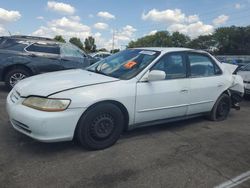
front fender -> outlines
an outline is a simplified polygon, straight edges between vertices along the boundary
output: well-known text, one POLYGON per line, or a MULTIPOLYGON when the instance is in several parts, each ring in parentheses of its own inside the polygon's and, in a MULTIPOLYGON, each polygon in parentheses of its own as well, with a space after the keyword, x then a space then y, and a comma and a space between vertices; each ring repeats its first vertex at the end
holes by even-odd
POLYGON ((134 117, 136 89, 136 83, 134 83, 127 81, 117 81, 119 82, 114 82, 102 84, 83 87, 66 91, 50 96, 50 98, 66 98, 71 99, 71 103, 69 107, 70 108, 88 108, 94 104, 104 101, 115 101, 120 103, 127 109, 129 116, 129 124, 132 124, 134 121, 134 117))

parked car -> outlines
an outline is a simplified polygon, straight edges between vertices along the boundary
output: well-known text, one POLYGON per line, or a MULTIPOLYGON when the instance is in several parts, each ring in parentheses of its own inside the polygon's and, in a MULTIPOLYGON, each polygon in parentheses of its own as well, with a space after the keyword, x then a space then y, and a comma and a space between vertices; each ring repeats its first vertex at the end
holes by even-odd
POLYGON ((108 52, 100 52, 102 51, 94 53, 89 54, 90 56, 99 60, 101 60, 105 58, 110 56, 112 54, 108 52))
POLYGON ((84 146, 91 149, 102 149, 113 145, 118 139, 123 131, 145 126, 185 119, 202 115, 207 115, 212 121, 220 121, 226 119, 230 111, 232 101, 231 96, 231 90, 242 96, 244 91, 242 77, 233 74, 229 69, 206 52, 183 48, 140 48, 138 49, 128 49, 120 52, 98 62, 84 70, 77 70, 61 71, 53 74, 49 73, 28 78, 18 83, 9 94, 7 98, 7 109, 11 123, 16 130, 37 140, 45 142, 66 141, 75 138, 84 146))
POLYGON ((97 61, 94 59, 88 56, 81 50, 75 46, 69 43, 61 43, 48 38, 25 36, 12 36, 8 37, 0 37, 0 81, 4 81, 7 87, 11 88, 19 81, 29 76, 43 73, 68 69, 84 68, 97 61))
POLYGON ((246 95, 250 95, 250 63, 240 68, 237 72, 237 74, 241 76, 243 79, 244 80, 245 92, 246 95))

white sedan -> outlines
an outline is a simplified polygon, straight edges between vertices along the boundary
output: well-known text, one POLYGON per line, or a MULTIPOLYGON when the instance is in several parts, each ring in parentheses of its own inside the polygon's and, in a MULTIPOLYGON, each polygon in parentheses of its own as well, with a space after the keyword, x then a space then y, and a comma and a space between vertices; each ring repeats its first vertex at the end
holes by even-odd
POLYGON ((236 73, 241 76, 242 76, 242 77, 244 81, 245 89, 245 93, 246 95, 250 95, 250 64, 249 64, 245 66, 240 68, 238 72, 236 73))
POLYGON ((243 82, 240 76, 234 75, 222 64, 206 52, 182 48, 138 48, 125 50, 96 63, 85 70, 72 70, 49 73, 28 78, 18 83, 7 97, 7 109, 11 123, 16 130, 37 140, 45 142, 66 141, 75 138, 84 146, 90 149, 101 149, 111 146, 117 141, 124 130, 150 125, 180 120, 202 115, 208 115, 211 120, 218 121, 226 119, 229 113, 232 103, 236 103, 231 96, 233 90, 241 96, 244 91, 243 82))

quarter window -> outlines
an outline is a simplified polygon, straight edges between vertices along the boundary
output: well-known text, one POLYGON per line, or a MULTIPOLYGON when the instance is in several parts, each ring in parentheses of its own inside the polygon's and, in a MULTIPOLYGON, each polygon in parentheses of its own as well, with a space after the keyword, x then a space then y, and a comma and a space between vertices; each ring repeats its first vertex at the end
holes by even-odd
POLYGON ((26 50, 30 52, 48 53, 51 54, 59 54, 59 49, 58 45, 54 44, 49 44, 37 43, 33 43, 33 44, 27 47, 26 50))
POLYGON ((67 44, 63 44, 61 47, 61 55, 64 57, 70 57, 79 58, 83 58, 83 54, 75 47, 71 45, 67 44))
POLYGON ((185 78, 186 76, 186 67, 185 56, 182 54, 168 54, 164 56, 155 64, 155 66, 151 69, 154 70, 160 70, 165 72, 166 74, 166 79, 170 79, 185 78))

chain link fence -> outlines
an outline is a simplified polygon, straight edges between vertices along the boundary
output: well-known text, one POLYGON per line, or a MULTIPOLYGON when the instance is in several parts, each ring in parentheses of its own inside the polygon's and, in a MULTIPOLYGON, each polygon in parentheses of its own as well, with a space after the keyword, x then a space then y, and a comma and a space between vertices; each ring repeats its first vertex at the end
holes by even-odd
POLYGON ((216 58, 222 62, 227 63, 241 65, 241 66, 246 64, 250 63, 250 55, 217 55, 216 58))

